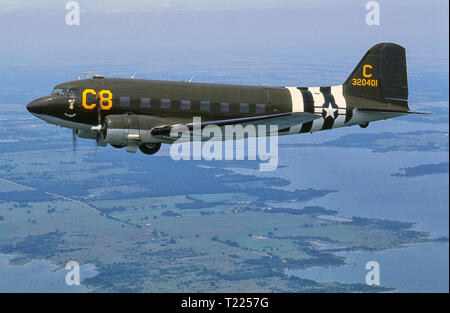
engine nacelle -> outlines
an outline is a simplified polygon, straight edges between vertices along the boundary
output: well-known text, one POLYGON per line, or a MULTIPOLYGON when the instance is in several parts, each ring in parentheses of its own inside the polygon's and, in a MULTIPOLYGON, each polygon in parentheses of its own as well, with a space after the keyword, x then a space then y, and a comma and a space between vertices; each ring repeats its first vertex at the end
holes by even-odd
POLYGON ((119 146, 138 146, 142 143, 158 143, 162 140, 151 135, 151 129, 161 124, 161 120, 158 119, 151 116, 127 114, 122 114, 120 115, 110 115, 105 118, 105 122, 102 131, 102 136, 105 142, 119 146))

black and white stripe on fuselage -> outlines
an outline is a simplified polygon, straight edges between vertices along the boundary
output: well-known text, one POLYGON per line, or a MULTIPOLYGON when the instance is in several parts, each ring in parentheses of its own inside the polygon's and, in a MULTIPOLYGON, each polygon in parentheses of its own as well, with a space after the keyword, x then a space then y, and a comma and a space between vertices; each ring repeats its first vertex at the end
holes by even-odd
POLYGON ((292 112, 306 112, 319 114, 323 116, 310 122, 294 126, 289 129, 289 134, 294 134, 312 132, 334 128, 345 126, 351 119, 353 114, 353 110, 347 108, 347 104, 343 92, 343 88, 342 84, 337 86, 319 87, 286 87, 290 93, 292 101, 292 112))

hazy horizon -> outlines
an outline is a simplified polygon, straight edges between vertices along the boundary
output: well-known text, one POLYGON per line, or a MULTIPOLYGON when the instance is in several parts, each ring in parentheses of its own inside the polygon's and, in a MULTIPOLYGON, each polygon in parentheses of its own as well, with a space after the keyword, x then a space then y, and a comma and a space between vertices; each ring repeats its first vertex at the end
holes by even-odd
POLYGON ((65 24, 65 1, 42 1, 38 3, 21 1, 0 1, 0 35, 3 40, 0 64, 11 64, 50 60, 58 64, 76 59, 131 58, 148 59, 154 57, 169 57, 254 56, 302 58, 318 55, 344 57, 350 54, 361 55, 372 45, 379 42, 395 42, 406 47, 409 53, 441 56, 448 57, 448 1, 411 2, 389 1, 380 1, 380 26, 368 26, 365 22, 365 1, 351 1, 337 4, 331 1, 314 2, 310 1, 298 3, 294 1, 189 1, 152 1, 151 5, 143 1, 99 1, 93 4, 87 1, 80 1, 81 17, 79 26, 69 26, 65 24))

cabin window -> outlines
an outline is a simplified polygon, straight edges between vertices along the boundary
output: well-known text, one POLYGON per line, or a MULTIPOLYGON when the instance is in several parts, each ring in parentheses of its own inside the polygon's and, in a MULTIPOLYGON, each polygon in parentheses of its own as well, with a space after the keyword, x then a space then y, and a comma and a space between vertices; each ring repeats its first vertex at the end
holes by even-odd
POLYGON ((265 113, 265 104, 256 104, 256 105, 255 109, 256 113, 265 113))
POLYGON ((130 97, 120 97, 120 107, 129 107, 130 105, 130 97))
POLYGON ((200 110, 203 111, 209 111, 210 109, 210 101, 200 101, 200 110))
POLYGON ((170 109, 171 105, 171 100, 169 99, 161 99, 161 108, 166 109, 170 109))
POLYGON ((151 99, 149 98, 140 98, 141 109, 142 108, 150 108, 151 106, 151 99))
POLYGON ((230 110, 230 104, 227 102, 221 102, 220 104, 221 112, 229 112, 230 110))
POLYGON ((180 108, 184 110, 190 110, 191 106, 191 101, 189 100, 181 100, 180 108))
POLYGON ((249 113, 249 104, 247 103, 241 103, 240 106, 240 112, 243 113, 249 113))

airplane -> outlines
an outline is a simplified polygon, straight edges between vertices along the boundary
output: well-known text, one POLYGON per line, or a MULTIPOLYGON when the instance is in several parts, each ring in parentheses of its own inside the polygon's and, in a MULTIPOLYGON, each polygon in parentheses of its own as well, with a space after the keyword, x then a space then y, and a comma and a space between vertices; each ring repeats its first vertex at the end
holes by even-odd
MULTIPOLYGON (((340 127, 356 125, 365 128, 372 122, 420 112, 410 111, 408 104, 408 91, 405 47, 392 43, 379 43, 370 48, 344 83, 336 86, 314 87, 275 87, 201 83, 189 81, 184 82, 149 80, 132 78, 107 78, 96 75, 87 79, 81 79, 56 85, 50 95, 34 100, 27 105, 27 110, 37 117, 49 123, 72 129, 74 144, 77 137, 95 139, 99 146, 111 145, 116 148, 124 148, 129 152, 136 152, 138 148, 144 153, 150 155, 158 152, 162 143, 172 144, 179 138, 170 131, 183 124, 190 130, 192 140, 205 140, 209 138, 193 138, 192 133, 195 125, 192 118, 201 116, 201 129, 211 124, 223 128, 230 125, 278 125, 278 132, 266 135, 288 135, 308 133, 340 127)), ((234 137, 219 140, 238 139, 234 137)))

